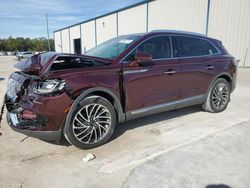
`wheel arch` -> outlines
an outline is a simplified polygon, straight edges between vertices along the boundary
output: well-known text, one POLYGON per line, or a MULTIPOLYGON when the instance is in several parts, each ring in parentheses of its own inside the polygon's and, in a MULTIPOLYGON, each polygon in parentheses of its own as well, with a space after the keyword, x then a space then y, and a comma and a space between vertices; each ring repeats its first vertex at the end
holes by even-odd
POLYGON ((223 72, 221 73, 214 77, 214 78, 210 84, 207 91, 207 96, 209 92, 214 83, 217 79, 222 78, 229 82, 231 88, 233 83, 233 78, 232 77, 229 73, 225 72, 223 72))
POLYGON ((96 95, 104 98, 110 102, 114 107, 117 114, 118 122, 120 122, 120 123, 125 121, 125 114, 122 107, 121 103, 117 96, 110 90, 106 88, 102 87, 93 87, 95 88, 90 88, 81 92, 76 98, 71 107, 66 118, 66 120, 65 124, 67 124, 69 123, 71 118, 72 118, 72 114, 78 103, 82 100, 92 95, 96 95))
POLYGON ((228 92, 229 94, 228 100, 225 105, 222 109, 217 109, 216 107, 212 106, 211 101, 212 99, 210 93, 214 91, 212 90, 210 90, 214 87, 214 83, 215 84, 217 80, 222 79, 224 79, 227 83, 228 81, 229 87, 232 87, 233 81, 232 77, 227 73, 222 73, 216 76, 215 77, 210 84, 208 90, 206 94, 206 99, 203 104, 202 106, 204 110, 209 111, 207 112, 217 113, 215 112, 220 112, 226 109, 227 106, 229 101, 230 101, 230 91, 228 92))
POLYGON ((233 81, 230 75, 224 74, 223 74, 218 77, 217 78, 217 79, 222 78, 224 78, 227 82, 228 80, 228 82, 232 88, 232 83, 233 81))

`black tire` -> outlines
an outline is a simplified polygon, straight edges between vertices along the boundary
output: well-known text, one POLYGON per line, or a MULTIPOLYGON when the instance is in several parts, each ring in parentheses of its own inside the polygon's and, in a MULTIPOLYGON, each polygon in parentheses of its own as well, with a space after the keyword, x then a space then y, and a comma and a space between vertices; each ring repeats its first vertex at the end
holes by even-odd
POLYGON ((71 119, 69 124, 65 124, 64 131, 64 135, 67 140, 73 145, 79 148, 84 149, 89 149, 97 147, 102 145, 108 141, 112 136, 116 126, 117 122, 117 117, 116 112, 113 106, 109 101, 102 97, 98 96, 89 96, 78 103, 77 108, 73 109, 71 119), (98 109, 99 105, 104 114, 102 117, 106 116, 105 113, 108 114, 109 119, 104 119, 108 123, 104 123, 100 126, 101 119, 100 121, 94 120, 93 110, 96 110, 99 114, 98 109), (82 129, 77 132, 81 136, 77 137, 76 131, 78 131, 78 128, 82 129), (84 136, 88 137, 80 141, 80 137, 84 136), (90 143, 86 143, 87 138, 91 140, 90 143), (99 140, 97 141, 93 139, 99 136, 99 140), (92 120, 86 121, 88 116, 92 120), (100 135, 106 131, 105 135, 102 136, 100 135), (93 121, 98 121, 98 126, 96 122, 93 121), (94 137, 92 140, 92 133, 94 137), (84 126, 84 128, 81 128, 81 126, 84 126), (104 112, 107 110, 109 112, 104 112), (78 127, 76 126, 81 125, 78 127))
POLYGON ((227 80, 223 79, 224 78, 220 78, 216 80, 210 88, 209 92, 207 96, 207 98, 205 102, 202 106, 204 110, 213 113, 218 113, 224 111, 227 107, 230 100, 230 97, 231 89, 230 85, 227 80), (218 93, 216 92, 216 88, 218 88, 220 84, 223 85, 223 90, 224 88, 226 93, 227 91, 227 94, 223 94, 223 99, 222 96, 219 97, 221 102, 217 102, 215 102, 219 100, 216 100, 216 98, 218 95, 214 93, 218 93), (224 103, 223 102, 225 99, 225 102, 219 109, 220 103, 224 103), (218 106, 216 106, 217 103, 218 106), (227 99, 226 97, 227 95, 227 99))

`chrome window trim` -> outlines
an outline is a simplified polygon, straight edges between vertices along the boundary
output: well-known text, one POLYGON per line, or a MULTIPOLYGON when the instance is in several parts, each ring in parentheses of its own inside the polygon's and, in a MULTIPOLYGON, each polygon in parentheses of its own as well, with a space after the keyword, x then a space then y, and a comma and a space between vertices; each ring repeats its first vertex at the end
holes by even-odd
MULTIPOLYGON (((171 45, 170 43, 171 49, 171 58, 164 58, 156 59, 152 59, 152 61, 170 60, 186 59, 193 58, 197 58, 213 56, 220 55, 221 53, 221 52, 212 42, 205 38, 201 37, 192 36, 177 34, 160 34, 162 35, 158 35, 152 36, 142 41, 138 44, 124 57, 120 61, 120 63, 125 64, 129 63, 126 61, 125 60, 133 51, 143 43, 155 37, 157 37, 166 36, 170 38, 170 39, 171 45), (201 40, 205 40, 212 44, 215 47, 218 52, 219 53, 212 54, 208 54, 199 56, 195 56, 177 57, 173 57, 173 48, 172 37, 174 37, 175 36, 187 37, 199 39, 201 40)), ((203 44, 205 48, 207 47, 203 44)))

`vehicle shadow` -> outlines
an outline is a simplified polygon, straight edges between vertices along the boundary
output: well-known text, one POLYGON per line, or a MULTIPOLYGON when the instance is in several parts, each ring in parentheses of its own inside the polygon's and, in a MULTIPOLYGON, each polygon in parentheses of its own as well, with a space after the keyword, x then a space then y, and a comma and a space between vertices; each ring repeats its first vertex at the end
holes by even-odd
MULTIPOLYGON (((144 117, 132 120, 129 121, 124 123, 118 124, 112 137, 107 143, 108 143, 117 138, 123 135, 126 131, 149 125, 153 123, 159 122, 176 118, 190 114, 202 111, 202 108, 199 106, 193 106, 184 108, 181 109, 175 110, 159 113, 160 114, 151 115, 144 117)), ((71 144, 70 145, 63 135, 60 141, 54 141, 42 140, 45 141, 45 142, 57 145, 66 146, 70 146, 71 144)))
POLYGON ((55 145, 66 146, 67 147, 72 145, 66 140, 66 138, 62 135, 60 140, 56 141, 52 140, 41 140, 47 143, 55 145))
POLYGON ((212 185, 208 185, 204 188, 232 188, 230 186, 223 184, 210 184, 212 185))
POLYGON ((169 120, 183 116, 194 113, 202 111, 202 108, 199 106, 190 106, 192 107, 188 107, 180 109, 164 112, 157 114, 151 115, 144 117, 128 121, 129 122, 122 123, 117 126, 113 136, 112 135, 112 139, 109 140, 111 141, 119 137, 127 131, 133 129, 139 128, 140 127, 149 125, 153 123, 169 120))
POLYGON ((0 77, 0 81, 6 80, 5 79, 5 78, 0 77))

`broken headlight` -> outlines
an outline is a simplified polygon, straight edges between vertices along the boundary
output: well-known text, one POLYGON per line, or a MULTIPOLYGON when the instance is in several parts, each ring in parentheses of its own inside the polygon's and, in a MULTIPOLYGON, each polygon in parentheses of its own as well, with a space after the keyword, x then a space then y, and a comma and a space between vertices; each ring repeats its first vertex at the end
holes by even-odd
POLYGON ((35 88, 34 87, 34 92, 38 94, 47 94, 56 93, 62 91, 65 85, 65 82, 62 80, 47 80, 39 82, 35 88))

